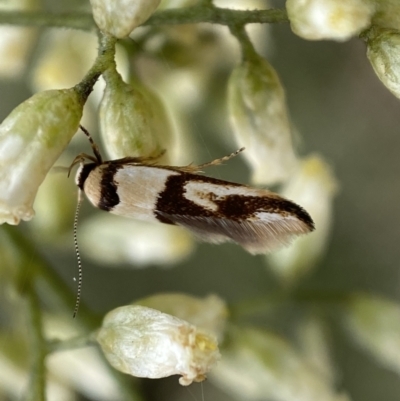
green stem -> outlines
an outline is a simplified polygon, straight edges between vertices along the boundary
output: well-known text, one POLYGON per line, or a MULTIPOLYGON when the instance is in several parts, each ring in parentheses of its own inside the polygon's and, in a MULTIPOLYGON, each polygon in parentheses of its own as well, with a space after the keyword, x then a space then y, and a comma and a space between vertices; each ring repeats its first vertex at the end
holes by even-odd
POLYGON ((94 85, 100 76, 105 70, 111 66, 115 66, 115 49, 116 39, 110 35, 100 32, 99 33, 99 44, 98 55, 95 61, 90 69, 80 83, 75 86, 76 91, 82 95, 83 101, 85 101, 93 89, 94 85))
POLYGON ((260 57, 255 50, 253 45, 245 29, 244 25, 233 24, 229 26, 232 35, 236 37, 241 47, 242 53, 242 60, 252 60, 257 59, 260 57))
MULTIPOLYGON (((261 23, 277 23, 288 22, 286 10, 282 9, 254 10, 236 10, 213 7, 210 1, 205 0, 199 5, 174 9, 169 9, 157 12, 148 20, 143 24, 153 26, 187 24, 193 24, 203 22, 226 25, 236 24, 261 23)), ((70 28, 79 30, 90 31, 97 28, 90 13, 80 13, 54 14, 43 11, 30 12, 26 11, 22 11, 6 12, 4 11, 0 13, 0 24, 9 25, 51 27, 70 28)))
POLYGON ((27 294, 29 323, 30 346, 30 350, 32 361, 30 372, 30 378, 24 401, 46 401, 46 369, 45 365, 46 349, 46 345, 44 337, 40 304, 36 294, 34 286, 30 282, 27 294))

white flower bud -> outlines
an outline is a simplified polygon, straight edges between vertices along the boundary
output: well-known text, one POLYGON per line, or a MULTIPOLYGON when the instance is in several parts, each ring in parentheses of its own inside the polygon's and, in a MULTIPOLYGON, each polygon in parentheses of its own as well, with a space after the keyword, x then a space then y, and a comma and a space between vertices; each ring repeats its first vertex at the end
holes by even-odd
POLYGON ((122 38, 128 36, 135 28, 143 23, 148 19, 158 6, 161 0, 90 0, 93 12, 93 16, 96 23, 101 30, 118 38, 122 38))
POLYGON ((163 293, 141 299, 135 302, 135 304, 159 310, 164 313, 170 314, 188 322, 207 332, 211 333, 220 340, 222 339, 228 314, 228 310, 226 304, 222 299, 215 295, 210 295, 204 298, 200 298, 180 293, 163 293))
POLYGON ((161 161, 169 165, 171 153, 175 143, 175 133, 173 129, 166 110, 162 102, 154 92, 144 86, 137 83, 129 85, 124 82, 116 71, 112 70, 105 74, 107 84, 100 105, 100 124, 102 140, 108 153, 112 159, 125 157, 152 156, 158 155, 163 151, 168 150, 161 161))
POLYGON ((18 224, 21 220, 29 220, 35 215, 32 207, 36 194, 47 173, 67 145, 78 128, 82 114, 83 100, 75 89, 48 91, 36 94, 15 108, 0 126, 0 223, 18 224))
POLYGON ((364 35, 367 39, 367 56, 376 74, 383 84, 398 98, 400 98, 400 31, 389 29, 385 29, 377 27, 373 27, 364 35))
POLYGON ((180 262, 189 256, 195 247, 195 242, 189 233, 181 227, 138 221, 133 222, 125 218, 108 214, 102 214, 86 220, 80 230, 80 241, 84 252, 100 264, 113 266, 124 263, 129 263, 137 267, 144 267, 155 264, 165 266, 180 262))
POLYGON ((225 348, 221 360, 209 375, 210 380, 237 398, 252 401, 267 401, 271 400, 288 401, 344 401, 350 399, 344 394, 337 394, 334 389, 317 370, 313 369, 290 344, 270 332, 252 329, 242 329, 234 332, 229 342, 225 348))
POLYGON ((243 154, 252 168, 252 183, 269 185, 283 181, 288 178, 296 165, 296 157, 293 148, 290 125, 284 92, 277 73, 269 63, 257 55, 245 60, 232 72, 228 86, 228 110, 232 126, 238 145, 247 148, 243 154))
POLYGON ((214 337, 199 330, 194 326, 182 320, 153 309, 140 306, 129 305, 115 309, 106 315, 101 328, 98 333, 97 339, 107 359, 114 368, 137 377, 154 378, 161 378, 177 374, 183 376, 179 379, 180 385, 187 385, 204 380, 207 373, 219 358, 218 346, 214 337))
POLYGON ((381 363, 388 368, 400 374, 400 305, 385 299, 364 294, 357 294, 351 297, 344 310, 345 322, 346 327, 356 342, 369 352, 381 363))
POLYGON ((338 41, 345 41, 358 34, 364 29, 370 25, 374 7, 370 1, 366 0, 287 0, 286 5, 287 10, 293 32, 304 39, 313 40, 317 40, 330 39, 338 41))
POLYGON ((297 171, 284 186, 280 194, 285 197, 301 204, 310 214, 315 223, 316 230, 303 238, 298 238, 288 247, 266 256, 268 263, 271 268, 285 283, 290 284, 294 281, 310 271, 316 264, 325 251, 328 241, 331 228, 333 205, 333 199, 337 189, 337 185, 336 180, 330 168, 322 158, 316 155, 312 155, 302 161, 297 171))

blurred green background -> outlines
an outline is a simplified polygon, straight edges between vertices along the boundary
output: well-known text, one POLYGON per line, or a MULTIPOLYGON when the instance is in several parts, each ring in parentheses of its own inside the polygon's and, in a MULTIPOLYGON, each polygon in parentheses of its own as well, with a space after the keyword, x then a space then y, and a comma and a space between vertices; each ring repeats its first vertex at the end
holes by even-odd
MULTIPOLYGON (((399 235, 400 225, 400 168, 399 101, 379 81, 365 55, 366 46, 357 38, 344 43, 326 41, 313 42, 303 40, 292 33, 288 23, 266 27, 265 54, 278 73, 285 88, 292 120, 299 133, 299 148, 302 155, 318 151, 332 166, 341 187, 335 202, 333 231, 327 253, 315 270, 299 284, 303 289, 330 291, 348 291, 361 290, 381 295, 394 300, 400 300, 400 282, 398 261, 400 257, 399 235)), ((279 288, 278 282, 268 270, 262 257, 250 255, 235 245, 214 246, 201 243, 190 259, 172 268, 114 269, 95 265, 83 255, 84 271, 83 300, 95 310, 102 313, 138 298, 159 292, 180 291, 202 296, 213 292, 230 302, 261 296, 279 288)), ((353 345, 338 328, 333 328, 333 356, 339 370, 339 384, 357 401, 398 401, 400 392, 400 379, 397 375, 375 363, 373 359, 353 345)), ((222 103, 212 101, 212 96, 223 96, 229 71, 225 70, 214 77, 211 86, 215 88, 191 117, 192 128, 197 136, 196 162, 203 162, 231 151, 235 144, 227 148, 226 133, 218 132, 222 122, 214 119, 226 119, 224 108, 217 113, 214 108, 222 103)), ((206 401, 232 399, 221 393, 209 382, 186 389, 179 386, 176 378, 155 381, 145 380, 144 388, 152 400, 201 399, 201 390, 206 401)), ((52 263, 64 280, 74 286, 72 278, 76 276, 76 262, 72 247, 72 234, 64 252, 41 243, 41 238, 28 228, 29 222, 21 225, 29 237, 52 263)), ((4 119, 11 110, 30 95, 26 76, 16 82, 0 81, 0 119, 4 119)), ((238 158, 226 165, 210 172, 214 176, 247 183, 249 172, 243 161, 238 158)), ((84 209, 92 213, 104 213, 85 204, 84 209)), ((276 1, 273 5, 282 7, 284 2, 276 1)))

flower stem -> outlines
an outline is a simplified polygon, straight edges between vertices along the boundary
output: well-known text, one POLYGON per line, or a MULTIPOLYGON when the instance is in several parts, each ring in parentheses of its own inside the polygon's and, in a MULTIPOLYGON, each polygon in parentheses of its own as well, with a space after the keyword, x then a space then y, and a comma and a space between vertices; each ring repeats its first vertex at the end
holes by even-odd
MULTIPOLYGON (((204 0, 200 4, 190 7, 185 7, 173 9, 169 9, 157 12, 148 20, 143 25, 153 25, 151 26, 166 25, 191 24, 203 22, 226 25, 236 24, 261 23, 277 23, 288 22, 287 14, 285 9, 252 10, 237 10, 214 7, 210 0, 204 0)), ((0 13, 0 24, 9 25, 51 27, 70 28, 80 30, 89 31, 97 29, 92 16, 90 13, 71 13, 55 14, 43 11, 37 11, 33 12, 22 11, 6 12, 4 11, 0 13)))
POLYGON ((32 361, 31 364, 29 384, 25 394, 24 401, 45 401, 46 399, 45 393, 46 385, 46 375, 45 358, 47 353, 45 339, 43 333, 42 318, 40 304, 32 281, 27 292, 29 329, 30 339, 30 349, 32 361))

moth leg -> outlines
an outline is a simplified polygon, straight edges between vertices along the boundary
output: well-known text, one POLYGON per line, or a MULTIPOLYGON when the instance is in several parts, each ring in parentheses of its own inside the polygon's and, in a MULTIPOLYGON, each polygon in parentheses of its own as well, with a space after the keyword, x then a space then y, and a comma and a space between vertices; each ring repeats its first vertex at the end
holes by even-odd
POLYGON ((68 176, 69 178, 72 168, 77 164, 79 164, 83 162, 87 159, 95 163, 99 162, 98 161, 98 159, 92 156, 85 153, 79 153, 81 154, 77 155, 73 161, 68 169, 68 176))

